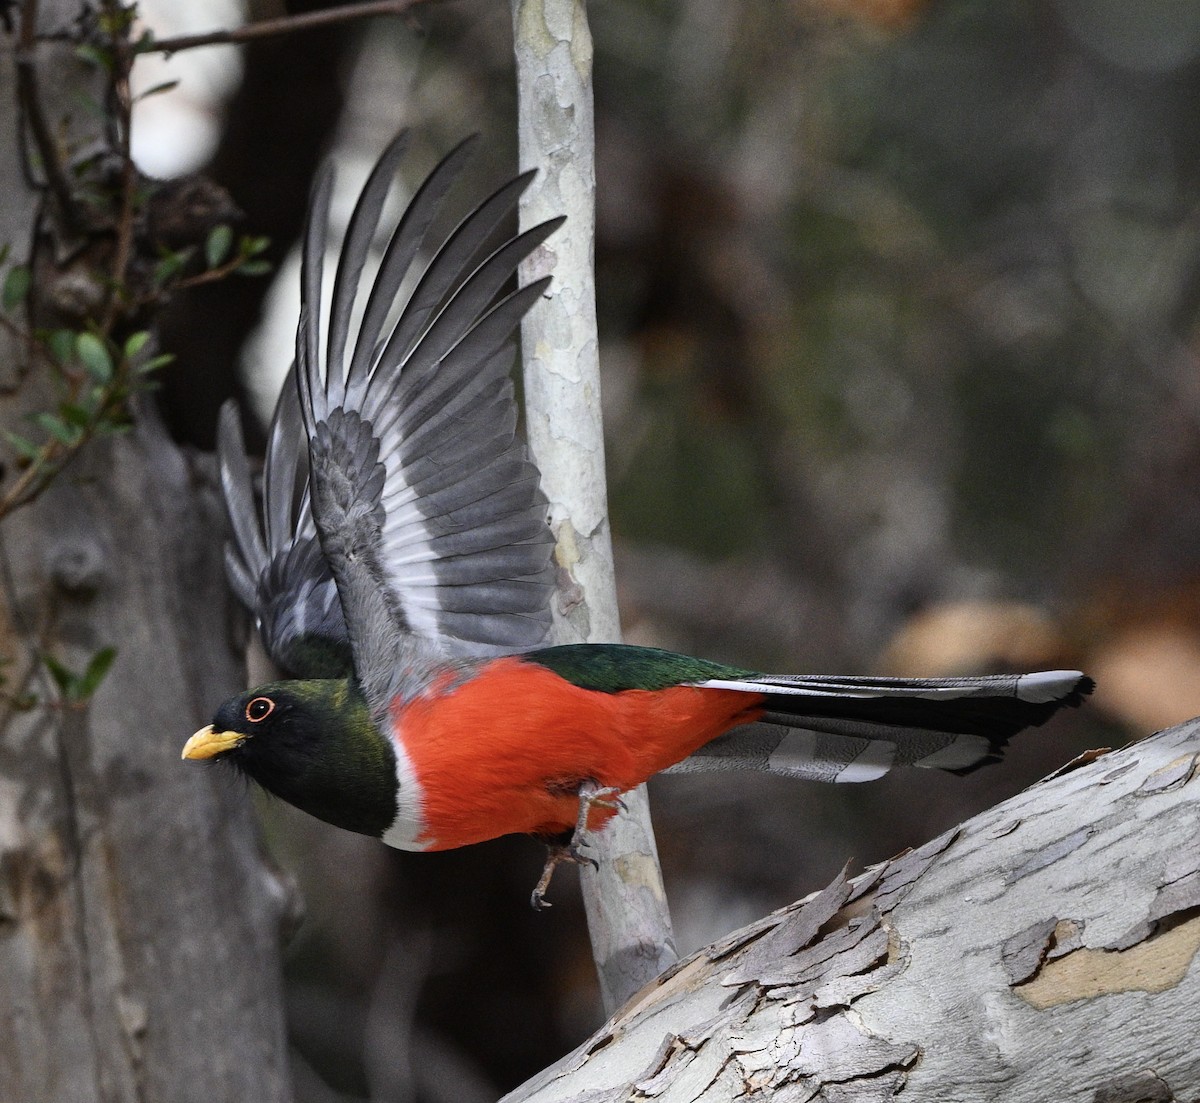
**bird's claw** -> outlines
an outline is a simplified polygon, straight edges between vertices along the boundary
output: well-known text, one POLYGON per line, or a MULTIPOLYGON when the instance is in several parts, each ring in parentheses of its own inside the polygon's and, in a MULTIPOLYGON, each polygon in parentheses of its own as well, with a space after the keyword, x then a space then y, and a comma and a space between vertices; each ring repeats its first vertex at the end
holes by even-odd
POLYGON ((574 837, 570 843, 563 845, 551 845, 541 876, 531 895, 531 907, 535 910, 544 910, 553 906, 544 898, 555 870, 559 864, 591 865, 597 871, 600 865, 596 859, 580 853, 579 848, 583 844, 574 837))

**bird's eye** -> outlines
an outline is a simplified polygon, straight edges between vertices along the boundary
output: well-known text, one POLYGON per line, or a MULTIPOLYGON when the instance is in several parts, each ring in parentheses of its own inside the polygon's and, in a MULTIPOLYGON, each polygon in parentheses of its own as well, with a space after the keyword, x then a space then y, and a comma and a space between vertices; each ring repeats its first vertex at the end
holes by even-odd
POLYGON ((260 697, 253 698, 247 705, 245 712, 247 720, 253 723, 261 722, 275 710, 275 702, 267 697, 260 697))

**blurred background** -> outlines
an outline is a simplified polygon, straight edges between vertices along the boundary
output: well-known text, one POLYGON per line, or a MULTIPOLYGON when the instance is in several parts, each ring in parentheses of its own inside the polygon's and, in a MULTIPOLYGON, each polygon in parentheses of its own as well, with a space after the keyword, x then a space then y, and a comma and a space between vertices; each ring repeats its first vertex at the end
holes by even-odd
MULTIPOLYGON (((1200 384, 1195 357, 1200 275, 1200 7, 1167 0, 797 0, 769 5, 725 0, 593 0, 598 176, 597 274, 612 516, 625 638, 772 671, 921 674, 1074 666, 1099 679, 1093 704, 1017 741, 1002 765, 962 778, 918 771, 865 786, 823 787, 751 776, 666 778, 652 784, 656 827, 681 951, 685 952, 825 884, 848 858, 858 868, 925 840, 1034 781, 1088 747, 1116 745, 1200 712, 1200 384)), ((574 874, 560 873, 544 915, 526 903, 544 855, 522 838, 436 856, 400 854, 269 804, 262 809, 266 840, 302 897, 288 951, 289 1024, 300 1100, 492 1100, 580 1042, 601 1019, 574 874)), ((270 235, 277 279, 226 281, 180 298, 167 317, 164 344, 179 356, 161 397, 176 438, 210 450, 219 402, 236 393, 264 417, 289 357, 296 299, 294 250, 312 171, 333 150, 349 192, 400 125, 416 130, 407 187, 469 131, 487 136, 466 195, 517 170, 509 6, 461 0, 415 8, 411 16, 139 62, 144 87, 179 78, 177 90, 145 100, 136 119, 135 150, 145 171, 164 178, 202 170, 233 193, 249 233, 270 235)), ((141 15, 160 37, 282 14, 276 7, 225 0, 144 0, 141 15)))

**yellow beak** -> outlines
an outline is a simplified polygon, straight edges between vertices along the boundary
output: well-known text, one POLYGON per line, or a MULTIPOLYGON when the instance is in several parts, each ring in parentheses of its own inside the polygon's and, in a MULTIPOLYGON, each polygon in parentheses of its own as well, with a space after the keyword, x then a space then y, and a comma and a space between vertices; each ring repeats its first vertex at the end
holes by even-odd
POLYGON ((194 733, 186 743, 182 751, 182 758, 186 760, 202 760, 209 759, 225 751, 233 749, 243 741, 245 736, 237 732, 228 731, 216 732, 211 724, 194 733))

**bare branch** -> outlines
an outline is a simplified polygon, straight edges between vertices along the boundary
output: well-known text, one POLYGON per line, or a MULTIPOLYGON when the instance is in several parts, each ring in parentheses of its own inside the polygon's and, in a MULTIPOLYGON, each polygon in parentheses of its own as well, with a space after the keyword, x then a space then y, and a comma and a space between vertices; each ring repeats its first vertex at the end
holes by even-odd
POLYGON ((365 2, 291 16, 261 21, 234 28, 157 40, 148 47, 149 51, 171 54, 184 50, 215 45, 242 44, 262 38, 273 37, 377 16, 405 14, 419 5, 433 3, 437 0, 371 0, 365 2))

